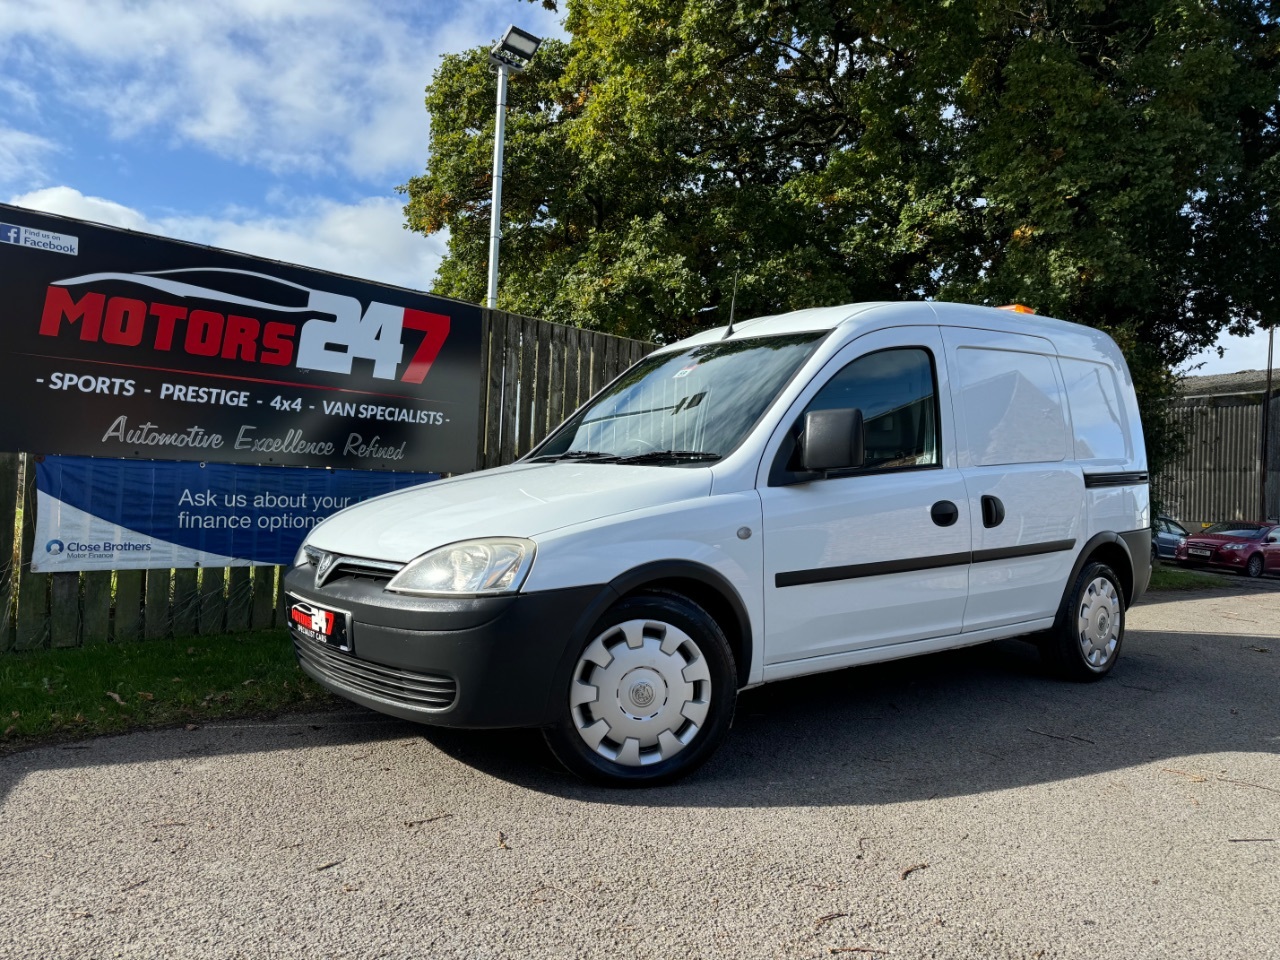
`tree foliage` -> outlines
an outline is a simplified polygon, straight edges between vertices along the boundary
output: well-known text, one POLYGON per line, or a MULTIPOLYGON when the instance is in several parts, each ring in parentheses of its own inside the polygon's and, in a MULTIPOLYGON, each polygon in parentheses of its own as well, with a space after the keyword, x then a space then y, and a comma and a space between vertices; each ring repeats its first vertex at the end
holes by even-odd
MULTIPOLYGON (((549 319, 662 342, 726 320, 736 278, 738 317, 851 301, 934 298, 983 303, 1023 302, 1047 314, 1106 328, 1125 345, 1146 398, 1168 394, 1171 369, 1228 329, 1238 332, 1280 320, 1277 220, 1280 35, 1276 0, 567 0, 568 42, 548 42, 511 86, 504 182, 500 307, 549 319)), ((448 229, 451 250, 438 275, 437 292, 478 302, 485 289, 495 87, 484 49, 447 56, 426 92, 432 127, 429 169, 406 185, 408 226, 426 233, 448 229)))

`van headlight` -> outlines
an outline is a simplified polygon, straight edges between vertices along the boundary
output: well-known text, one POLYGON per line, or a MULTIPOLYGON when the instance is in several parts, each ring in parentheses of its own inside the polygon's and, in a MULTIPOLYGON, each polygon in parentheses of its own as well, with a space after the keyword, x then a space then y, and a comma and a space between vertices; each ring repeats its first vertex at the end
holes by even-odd
POLYGON ((522 585, 534 560, 535 545, 532 541, 514 538, 485 538, 451 544, 431 551, 407 563, 386 586, 389 591, 414 595, 485 596, 516 593, 522 585))

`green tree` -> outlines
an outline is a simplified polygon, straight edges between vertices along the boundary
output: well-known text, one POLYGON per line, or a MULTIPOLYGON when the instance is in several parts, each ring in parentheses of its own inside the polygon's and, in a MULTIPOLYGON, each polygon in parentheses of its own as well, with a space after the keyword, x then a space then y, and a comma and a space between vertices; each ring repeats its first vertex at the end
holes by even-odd
MULTIPOLYGON (((1276 200, 1280 43, 1274 0, 570 0, 564 12, 571 43, 548 42, 511 88, 504 190, 501 307, 545 318, 663 342, 726 320, 736 275, 739 317, 850 301, 928 297, 983 303, 1024 302, 1044 313, 1105 328, 1124 345, 1146 406, 1172 391, 1171 370, 1228 328, 1236 332, 1279 320, 1280 235, 1272 212, 1276 200)), ((404 187, 411 229, 450 232, 450 253, 437 278, 437 292, 478 301, 485 289, 494 84, 481 49, 446 58, 426 92, 432 127, 429 169, 404 187)), ((1151 422, 1153 460, 1170 446, 1151 422)))

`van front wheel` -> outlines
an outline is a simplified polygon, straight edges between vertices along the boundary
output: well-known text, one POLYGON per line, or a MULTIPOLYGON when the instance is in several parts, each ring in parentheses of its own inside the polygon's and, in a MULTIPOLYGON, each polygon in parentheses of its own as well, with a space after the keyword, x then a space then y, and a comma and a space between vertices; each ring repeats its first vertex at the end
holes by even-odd
POLYGON ((692 600, 674 593, 654 593, 627 598, 610 609, 597 624, 573 666, 558 722, 543 732, 552 751, 571 772, 588 779, 620 786, 644 786, 675 780, 696 768, 715 750, 730 726, 736 701, 736 667, 726 637, 712 617, 692 600))
POLYGON ((1110 671, 1118 658, 1124 635, 1125 620, 1124 595, 1117 576, 1109 566, 1098 562, 1092 562, 1085 565, 1076 578, 1063 604, 1054 627, 1042 640, 1041 650, 1054 672, 1066 680, 1089 681, 1099 679, 1110 671))

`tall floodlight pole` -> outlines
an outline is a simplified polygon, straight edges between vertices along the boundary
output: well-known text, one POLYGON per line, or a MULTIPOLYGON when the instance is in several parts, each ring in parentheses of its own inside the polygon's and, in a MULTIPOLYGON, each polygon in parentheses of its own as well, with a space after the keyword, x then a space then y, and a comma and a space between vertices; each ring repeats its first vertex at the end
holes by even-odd
POLYGON ((523 71, 542 41, 538 38, 512 25, 500 41, 490 51, 490 62, 496 67, 498 78, 492 187, 491 220, 486 306, 492 310, 497 304, 499 250, 501 233, 500 221, 501 217, 502 179, 508 77, 511 70, 523 71))

